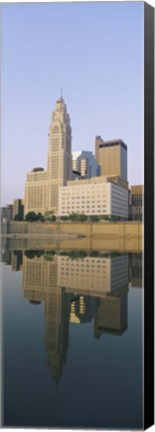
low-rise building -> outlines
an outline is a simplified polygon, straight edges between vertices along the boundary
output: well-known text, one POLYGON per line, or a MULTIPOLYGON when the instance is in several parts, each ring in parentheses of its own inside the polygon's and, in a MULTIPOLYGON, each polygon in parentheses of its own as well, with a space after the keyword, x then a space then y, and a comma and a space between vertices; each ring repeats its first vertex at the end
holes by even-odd
POLYGON ((9 204, 5 207, 2 207, 1 210, 1 221, 4 222, 10 222, 13 218, 13 204, 9 204))
POLYGON ((59 187, 59 216, 66 216, 72 213, 84 214, 90 216, 90 215, 111 216, 116 216, 124 219, 128 219, 128 191, 117 184, 113 182, 109 181, 108 177, 100 177, 94 177, 90 179, 72 181, 68 181, 67 186, 59 187))

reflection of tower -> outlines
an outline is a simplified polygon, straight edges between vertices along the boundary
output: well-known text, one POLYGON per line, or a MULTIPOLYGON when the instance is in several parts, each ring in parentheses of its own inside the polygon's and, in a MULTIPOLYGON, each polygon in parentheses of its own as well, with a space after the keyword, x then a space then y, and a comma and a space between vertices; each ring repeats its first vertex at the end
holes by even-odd
POLYGON ((66 354, 68 347, 68 342, 70 302, 70 296, 66 295, 63 289, 57 285, 57 257, 55 256, 50 260, 45 260, 46 256, 36 257, 31 259, 24 256, 23 263, 23 281, 24 295, 29 301, 38 302, 44 300, 45 302, 45 341, 48 358, 48 363, 52 372, 52 376, 56 381, 60 378, 66 358, 66 354))
POLYGON ((48 355, 48 364, 51 369, 53 378, 58 381, 63 371, 63 366, 66 360, 66 355, 68 347, 69 331, 69 321, 70 301, 69 296, 67 296, 62 288, 57 285, 57 256, 54 259, 54 264, 51 269, 51 273, 50 280, 51 281, 50 288, 48 292, 45 304, 46 333, 45 338, 46 347, 48 355))

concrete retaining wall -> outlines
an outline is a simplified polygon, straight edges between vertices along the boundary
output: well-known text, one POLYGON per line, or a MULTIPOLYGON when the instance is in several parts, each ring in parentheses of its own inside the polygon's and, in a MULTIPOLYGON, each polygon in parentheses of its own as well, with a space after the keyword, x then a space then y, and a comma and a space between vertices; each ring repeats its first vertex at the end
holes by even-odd
MULTIPOLYGON (((63 234, 72 234, 83 235, 89 237, 93 237, 95 239, 101 238, 102 235, 105 238, 122 238, 126 237, 131 238, 143 238, 143 223, 137 222, 120 222, 116 223, 102 222, 95 223, 89 222, 78 223, 74 222, 61 222, 50 223, 22 222, 10 222, 7 226, 7 234, 35 234, 47 235, 58 233, 63 234)), ((2 229, 2 234, 6 232, 6 226, 4 232, 2 229)))

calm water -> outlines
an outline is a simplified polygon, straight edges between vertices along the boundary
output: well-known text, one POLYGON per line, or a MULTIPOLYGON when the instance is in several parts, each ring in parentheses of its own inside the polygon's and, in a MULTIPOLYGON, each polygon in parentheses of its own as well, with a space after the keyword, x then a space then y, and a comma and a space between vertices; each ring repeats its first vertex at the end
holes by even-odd
POLYGON ((3 422, 5 426, 85 428, 133 428, 142 428, 142 274, 142 254, 113 254, 80 252, 76 251, 72 252, 38 251, 10 251, 6 249, 2 251, 3 344, 3 401, 4 417, 3 422))

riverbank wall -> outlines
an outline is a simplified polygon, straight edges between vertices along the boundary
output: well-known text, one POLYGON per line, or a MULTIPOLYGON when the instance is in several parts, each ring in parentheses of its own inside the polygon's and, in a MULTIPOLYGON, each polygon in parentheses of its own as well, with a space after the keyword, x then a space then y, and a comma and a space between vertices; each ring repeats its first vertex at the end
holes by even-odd
POLYGON ((92 237, 101 235, 105 237, 130 237, 134 237, 143 238, 143 223, 134 221, 136 222, 119 222, 115 223, 109 222, 99 222, 95 223, 91 222, 53 222, 43 222, 45 223, 37 222, 11 222, 7 224, 2 224, 2 235, 8 234, 25 235, 25 237, 28 235, 38 235, 45 236, 59 234, 70 234, 80 236, 92 237))

